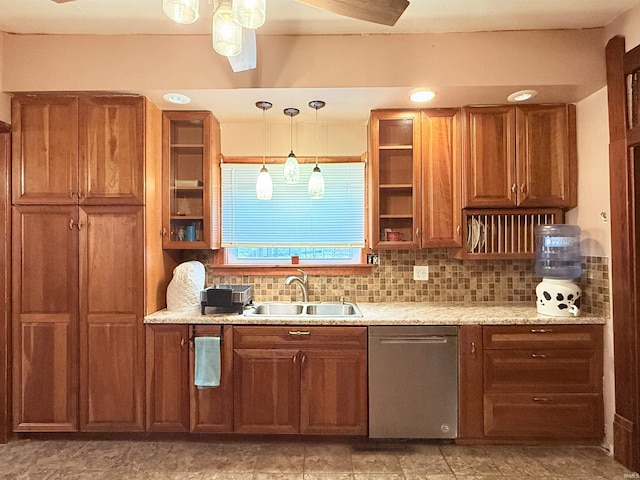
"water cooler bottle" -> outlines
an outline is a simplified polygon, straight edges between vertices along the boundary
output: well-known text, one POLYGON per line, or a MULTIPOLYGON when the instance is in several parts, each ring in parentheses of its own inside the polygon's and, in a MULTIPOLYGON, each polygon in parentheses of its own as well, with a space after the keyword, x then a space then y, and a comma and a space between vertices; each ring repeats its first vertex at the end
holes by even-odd
POLYGON ((551 316, 578 316, 580 311, 581 288, 571 280, 581 277, 580 227, 576 225, 556 224, 552 225, 540 225, 535 228, 536 252, 535 270, 537 275, 543 278, 536 288, 536 299, 537 310, 539 314, 551 316))

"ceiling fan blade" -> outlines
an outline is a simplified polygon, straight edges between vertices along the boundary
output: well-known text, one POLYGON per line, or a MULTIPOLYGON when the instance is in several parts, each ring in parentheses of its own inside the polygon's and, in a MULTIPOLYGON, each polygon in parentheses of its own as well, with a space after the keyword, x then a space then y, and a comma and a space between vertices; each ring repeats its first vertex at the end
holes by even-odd
POLYGON ((255 69, 257 65, 256 38, 255 30, 253 29, 243 28, 242 50, 238 55, 231 57, 227 57, 233 72, 237 72, 255 69))
POLYGON ((393 26, 397 21, 409 4, 409 0, 295 0, 301 3, 334 13, 349 17, 380 24, 393 26))

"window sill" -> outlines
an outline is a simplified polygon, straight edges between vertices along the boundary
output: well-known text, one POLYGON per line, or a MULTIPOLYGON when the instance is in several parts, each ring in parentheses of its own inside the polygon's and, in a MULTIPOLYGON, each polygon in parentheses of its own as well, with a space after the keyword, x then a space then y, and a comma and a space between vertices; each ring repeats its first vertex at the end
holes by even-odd
POLYGON ((303 269, 307 274, 314 275, 334 276, 355 275, 370 275, 373 271, 375 265, 363 264, 337 265, 301 264, 284 264, 280 265, 217 265, 211 266, 211 272, 215 275, 287 275, 298 269, 303 269))

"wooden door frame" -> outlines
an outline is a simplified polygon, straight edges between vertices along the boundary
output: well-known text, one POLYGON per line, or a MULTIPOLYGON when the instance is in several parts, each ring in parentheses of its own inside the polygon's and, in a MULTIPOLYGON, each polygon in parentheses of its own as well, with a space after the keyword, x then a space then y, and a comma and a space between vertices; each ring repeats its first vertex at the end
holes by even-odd
POLYGON ((0 120, 0 176, 2 177, 0 195, 0 227, 3 232, 5 240, 3 246, 0 250, 0 263, 3 267, 0 276, 0 349, 0 386, 0 443, 6 443, 11 433, 10 403, 11 393, 10 359, 11 355, 10 327, 11 321, 11 238, 11 174, 11 148, 10 125, 0 120))
POLYGON ((605 51, 606 55, 609 123, 609 161, 611 193, 611 293, 613 313, 615 379, 615 413, 613 429, 614 458, 634 471, 640 471, 640 449, 638 425, 640 417, 640 296, 638 291, 640 268, 640 236, 635 234, 640 225, 640 187, 640 169, 635 166, 640 164, 640 156, 634 153, 634 148, 640 147, 640 126, 627 128, 627 108, 626 75, 640 68, 640 45, 626 53, 624 36, 614 36, 607 44, 605 51))

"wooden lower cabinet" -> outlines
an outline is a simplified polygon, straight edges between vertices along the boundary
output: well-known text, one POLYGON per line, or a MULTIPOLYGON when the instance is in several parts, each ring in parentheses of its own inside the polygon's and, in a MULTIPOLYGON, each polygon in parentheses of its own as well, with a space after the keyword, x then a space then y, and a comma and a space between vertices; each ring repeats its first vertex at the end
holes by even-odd
POLYGON ((147 389, 146 412, 146 427, 147 431, 170 432, 226 433, 233 431, 233 380, 231 372, 233 347, 231 326, 195 325, 170 324, 172 325, 147 325, 146 338, 146 383, 147 389), (222 367, 220 387, 199 389, 194 384, 194 364, 193 341, 195 336, 219 336, 223 327, 223 341, 221 348, 221 357, 222 367))
POLYGON ((367 420, 366 327, 295 327, 239 326, 234 328, 234 431, 240 433, 268 433, 348 435, 365 435, 367 431, 367 420))
POLYGON ((460 439, 468 441, 521 441, 570 439, 589 441, 599 441, 604 433, 602 377, 603 373, 602 325, 508 325, 504 326, 460 327, 460 388, 461 396, 460 419, 460 439), (475 348, 476 355, 470 353, 481 337, 482 343, 481 349, 475 348), (481 409, 477 400, 480 392, 482 400, 481 409), (478 333, 482 328, 482 338, 478 333))

